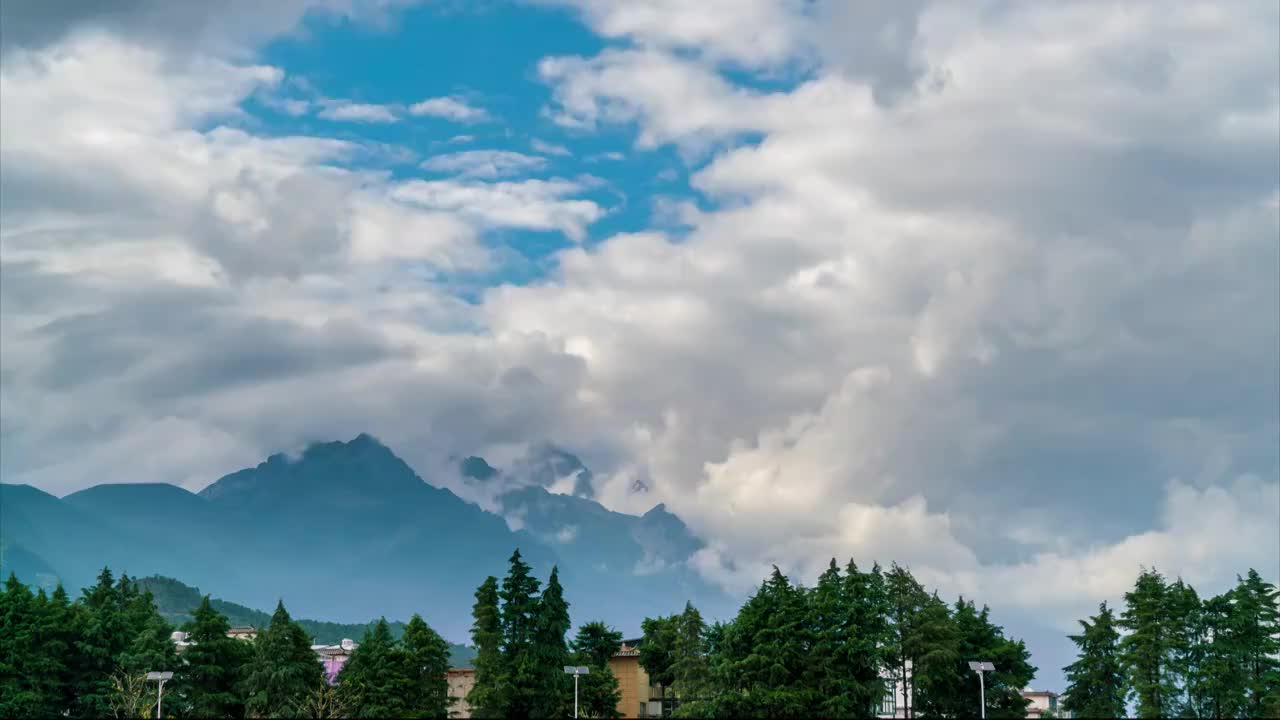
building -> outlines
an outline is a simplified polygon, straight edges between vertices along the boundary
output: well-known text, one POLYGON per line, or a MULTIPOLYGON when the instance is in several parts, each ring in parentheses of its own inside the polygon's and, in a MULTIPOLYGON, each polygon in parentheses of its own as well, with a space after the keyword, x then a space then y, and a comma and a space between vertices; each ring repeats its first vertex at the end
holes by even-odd
POLYGON ((447 671, 448 696, 454 700, 450 707, 449 718, 471 718, 471 709, 466 697, 475 684, 475 668, 455 668, 447 671))
POLYGON ((1060 706, 1060 694, 1050 691, 1042 691, 1026 688, 1021 693, 1022 697, 1029 701, 1026 718, 1038 718, 1045 717, 1047 712, 1051 717, 1067 718, 1071 715, 1063 711, 1060 706))
MULTIPOLYGON (((618 681, 620 694, 617 710, 623 718, 653 718, 670 717, 678 702, 669 692, 664 695, 662 686, 653 683, 639 661, 639 639, 625 641, 608 665, 618 681)), ((904 702, 904 683, 892 673, 885 673, 886 692, 876 711, 876 716, 883 718, 906 718, 907 714, 904 702)), ((906 695, 908 702, 911 697, 911 664, 909 660, 906 669, 906 695)))
POLYGON ((354 640, 344 638, 338 645, 329 645, 317 644, 310 647, 316 654, 323 667, 326 680, 330 685, 336 684, 337 676, 358 645, 354 640))
POLYGON ((232 627, 227 631, 226 635, 233 638, 250 641, 256 639, 257 633, 256 629, 252 626, 240 626, 236 627, 232 627))

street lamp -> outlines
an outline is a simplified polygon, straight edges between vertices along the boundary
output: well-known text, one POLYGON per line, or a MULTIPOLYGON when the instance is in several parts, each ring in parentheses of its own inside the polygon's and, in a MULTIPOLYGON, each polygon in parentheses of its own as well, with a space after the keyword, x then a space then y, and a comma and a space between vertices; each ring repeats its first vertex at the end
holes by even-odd
POLYGON ((578 680, 579 676, 589 674, 589 667, 583 666, 563 666, 564 673, 573 675, 574 679, 574 719, 578 718, 578 680))
POLYGON ((979 675, 980 685, 980 696, 981 718, 985 718, 985 695, 984 672, 994 672, 995 668, 991 662, 983 662, 969 661, 968 667, 979 675))
POLYGON ((158 681, 158 695, 156 717, 158 719, 162 717, 162 705, 163 687, 164 683, 173 677, 173 672, 150 672, 145 676, 147 681, 158 681))

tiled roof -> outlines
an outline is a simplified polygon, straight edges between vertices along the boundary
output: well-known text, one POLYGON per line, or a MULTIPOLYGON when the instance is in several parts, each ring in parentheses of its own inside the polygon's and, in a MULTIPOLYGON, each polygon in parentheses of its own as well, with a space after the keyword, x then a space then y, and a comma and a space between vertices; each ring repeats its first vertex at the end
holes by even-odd
POLYGON ((623 644, 620 648, 614 655, 614 657, 638 657, 640 653, 638 648, 623 644))

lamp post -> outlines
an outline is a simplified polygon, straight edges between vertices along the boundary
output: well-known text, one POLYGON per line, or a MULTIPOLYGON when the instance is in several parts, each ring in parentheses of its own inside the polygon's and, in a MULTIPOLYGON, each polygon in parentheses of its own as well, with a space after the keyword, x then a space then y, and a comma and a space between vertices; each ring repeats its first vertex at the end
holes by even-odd
POLYGON ((574 718, 579 718, 578 701, 578 682, 579 676, 589 674, 589 667, 583 666, 563 666, 564 673, 573 675, 574 681, 574 718))
POLYGON ((170 680, 173 676, 173 672, 149 672, 146 676, 147 681, 158 681, 158 695, 156 713, 156 719, 162 718, 162 708, 163 686, 166 681, 170 680))
POLYGON ((994 665, 990 662, 986 662, 970 661, 968 664, 970 669, 974 671, 978 674, 980 682, 980 704, 981 712, 980 717, 985 719, 985 695, 984 672, 994 672, 994 665))

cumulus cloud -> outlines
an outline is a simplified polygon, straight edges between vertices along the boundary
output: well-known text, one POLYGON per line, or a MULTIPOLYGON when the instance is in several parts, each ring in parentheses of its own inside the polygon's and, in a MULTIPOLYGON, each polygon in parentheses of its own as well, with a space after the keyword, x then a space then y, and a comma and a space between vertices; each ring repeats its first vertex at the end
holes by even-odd
POLYGON ((409 107, 410 114, 417 116, 427 116, 438 117, 457 122, 469 124, 488 121, 490 117, 486 110, 469 104, 464 100, 456 97, 436 97, 423 100, 414 104, 409 107))
POLYGON ((338 121, 372 123, 394 123, 399 119, 395 111, 387 105, 359 103, 344 101, 328 101, 318 115, 323 118, 338 121))
MULTIPOLYGON (((564 127, 634 133, 636 153, 675 147, 689 161, 694 197, 678 201, 679 235, 642 227, 559 252, 544 280, 487 288, 465 303, 455 292, 453 272, 493 267, 488 230, 552 231, 578 241, 605 215, 589 179, 501 179, 513 166, 456 152, 427 160, 450 178, 406 179, 359 168, 371 145, 349 137, 265 137, 230 125, 245 97, 280 84, 283 70, 215 56, 170 55, 113 32, 74 32, 51 48, 7 50, 1 63, 0 177, 6 190, 0 244, 0 467, 6 480, 66 491, 109 477, 202 484, 278 450, 368 431, 386 440, 426 476, 447 484, 444 457, 551 440, 573 448, 596 473, 596 497, 613 508, 641 512, 662 500, 709 543, 692 564, 731 588, 753 586, 772 562, 810 581, 829 556, 904 562, 946 593, 971 592, 1059 625, 1100 598, 1114 598, 1144 562, 1217 591, 1248 564, 1274 574, 1280 458, 1280 175, 1278 6, 908 3, 887 10, 753 3, 725 16, 744 33, 721 32, 699 4, 582 4, 582 18, 615 42, 595 56, 543 58, 537 75, 551 87, 547 115, 564 127), (195 331, 226 348, 226 361, 191 356, 195 331), (875 43, 839 43, 842 31, 875 43)), ((488 116, 457 98, 432 98, 412 111, 470 123, 488 116)))
POLYGON ((475 150, 439 155, 429 158, 420 165, 423 169, 437 173, 452 174, 463 177, 490 179, 530 173, 542 169, 546 164, 545 158, 511 151, 489 150, 475 150))

